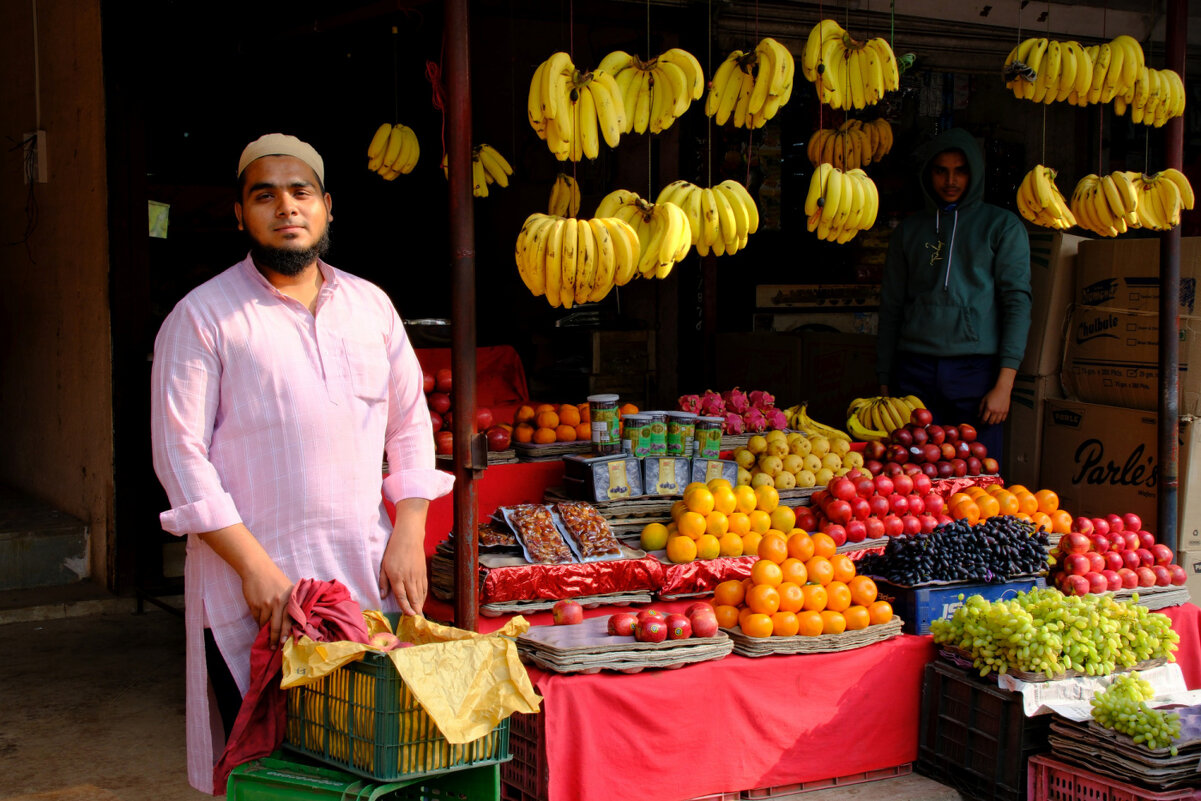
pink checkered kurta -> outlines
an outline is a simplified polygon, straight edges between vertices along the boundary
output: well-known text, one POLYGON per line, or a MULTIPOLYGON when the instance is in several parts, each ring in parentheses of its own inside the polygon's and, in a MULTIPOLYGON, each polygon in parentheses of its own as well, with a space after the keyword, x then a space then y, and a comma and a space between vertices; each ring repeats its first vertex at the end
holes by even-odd
POLYGON ((184 596, 187 626, 188 777, 195 788, 211 793, 215 740, 221 742, 219 719, 210 707, 203 649, 203 626, 210 626, 239 687, 245 693, 249 681, 249 651, 258 629, 244 600, 239 576, 196 535, 243 521, 267 552, 293 581, 308 578, 343 582, 363 608, 396 609, 394 601, 379 598, 380 560, 392 529, 381 499, 381 456, 385 453, 392 472, 382 482, 382 492, 391 502, 412 497, 432 499, 450 492, 454 477, 435 469, 432 430, 422 388, 422 372, 401 321, 388 297, 377 286, 319 262, 324 280, 313 315, 301 303, 280 293, 257 270, 249 257, 189 293, 168 316, 158 334, 152 372, 152 432, 154 465, 173 508, 161 514, 163 529, 188 538, 184 596))

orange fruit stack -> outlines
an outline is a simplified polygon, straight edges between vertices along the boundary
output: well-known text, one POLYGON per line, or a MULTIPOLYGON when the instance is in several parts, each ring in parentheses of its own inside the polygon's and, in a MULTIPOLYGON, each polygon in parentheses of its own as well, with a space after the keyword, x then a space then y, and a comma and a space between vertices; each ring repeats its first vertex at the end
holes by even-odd
MULTIPOLYGON (((783 538, 782 530, 792 530, 796 518, 792 508, 779 505, 779 493, 772 487, 733 486, 726 479, 713 479, 707 483, 693 482, 686 487, 683 498, 671 507, 671 521, 668 525, 667 556, 673 562, 680 563, 722 557, 734 557, 758 553, 766 536, 773 533, 783 538), (672 547, 673 540, 692 540, 694 549, 679 541, 672 547)), ((644 535, 648 529, 659 524, 653 523, 644 528, 644 535)))
POLYGON ((513 440, 520 443, 549 444, 582 441, 589 441, 591 437, 589 403, 556 405, 552 404, 523 405, 514 413, 513 440))
POLYGON ((1059 508, 1059 498, 1053 490, 1045 489, 1032 492, 1024 486, 1016 484, 1006 487, 999 484, 991 484, 986 487, 972 486, 963 491, 952 494, 948 500, 949 514, 956 519, 966 519, 972 525, 981 520, 997 515, 1013 515, 1051 533, 1064 534, 1071 530, 1073 516, 1067 511, 1059 508))
POLYGON ((821 532, 810 534, 794 527, 788 535, 771 529, 761 537, 757 552, 759 559, 753 566, 749 579, 724 581, 715 588, 713 601, 719 624, 725 628, 739 627, 746 636, 757 637, 834 634, 888 622, 892 617, 892 608, 886 601, 878 600, 876 583, 869 577, 857 575, 855 562, 844 554, 838 554, 833 539, 821 532))

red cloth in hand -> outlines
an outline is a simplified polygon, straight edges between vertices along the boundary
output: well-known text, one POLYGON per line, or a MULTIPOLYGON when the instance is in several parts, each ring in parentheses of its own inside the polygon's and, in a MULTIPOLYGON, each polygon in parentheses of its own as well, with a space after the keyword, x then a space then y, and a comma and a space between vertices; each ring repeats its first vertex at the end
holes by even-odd
MULTIPOLYGON (((278 686, 282 669, 282 649, 269 643, 269 626, 264 625, 255 640, 251 654, 251 681, 225 748, 214 770, 214 794, 224 793, 229 775, 233 768, 250 760, 269 755, 282 743, 285 731, 286 709, 284 691, 278 686)), ((290 637, 298 638, 303 634, 319 642, 348 641, 367 643, 369 636, 360 608, 344 585, 336 581, 303 579, 294 586, 287 610, 291 623, 290 637)))

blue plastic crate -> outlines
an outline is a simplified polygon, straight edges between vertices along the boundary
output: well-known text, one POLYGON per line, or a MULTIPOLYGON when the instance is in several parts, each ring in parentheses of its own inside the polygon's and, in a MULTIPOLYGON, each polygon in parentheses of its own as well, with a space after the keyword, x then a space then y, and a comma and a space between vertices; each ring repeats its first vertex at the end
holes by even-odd
POLYGON ((903 587, 880 580, 876 582, 880 595, 889 597, 895 613, 904 620, 903 631, 912 634, 928 634, 932 621, 951 617, 956 609, 962 606, 967 597, 978 595, 989 601, 1014 598, 1020 592, 1026 592, 1036 587, 1045 587, 1045 579, 1039 576, 992 584, 984 583, 967 583, 932 585, 915 587, 903 587))

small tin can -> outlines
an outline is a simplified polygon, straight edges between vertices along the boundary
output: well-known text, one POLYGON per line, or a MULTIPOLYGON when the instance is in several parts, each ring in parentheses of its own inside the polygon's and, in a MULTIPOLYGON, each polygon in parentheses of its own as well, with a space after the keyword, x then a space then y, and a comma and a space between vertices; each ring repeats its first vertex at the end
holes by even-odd
POLYGON ((667 452, 667 412, 653 411, 645 413, 650 418, 650 447, 649 456, 665 456, 667 452))
POLYGON ((718 459, 720 454, 723 418, 703 416, 697 418, 695 425, 696 457, 703 459, 718 459))
POLYGON ((670 456, 691 456, 697 414, 681 411, 668 411, 667 415, 666 454, 670 456))
POLYGON ((623 449, 633 456, 640 458, 650 455, 650 416, 645 414, 631 414, 622 416, 622 431, 623 449))
POLYGON ((594 454, 599 455, 614 455, 622 452, 618 394, 597 394, 588 397, 591 425, 591 438, 594 454))

